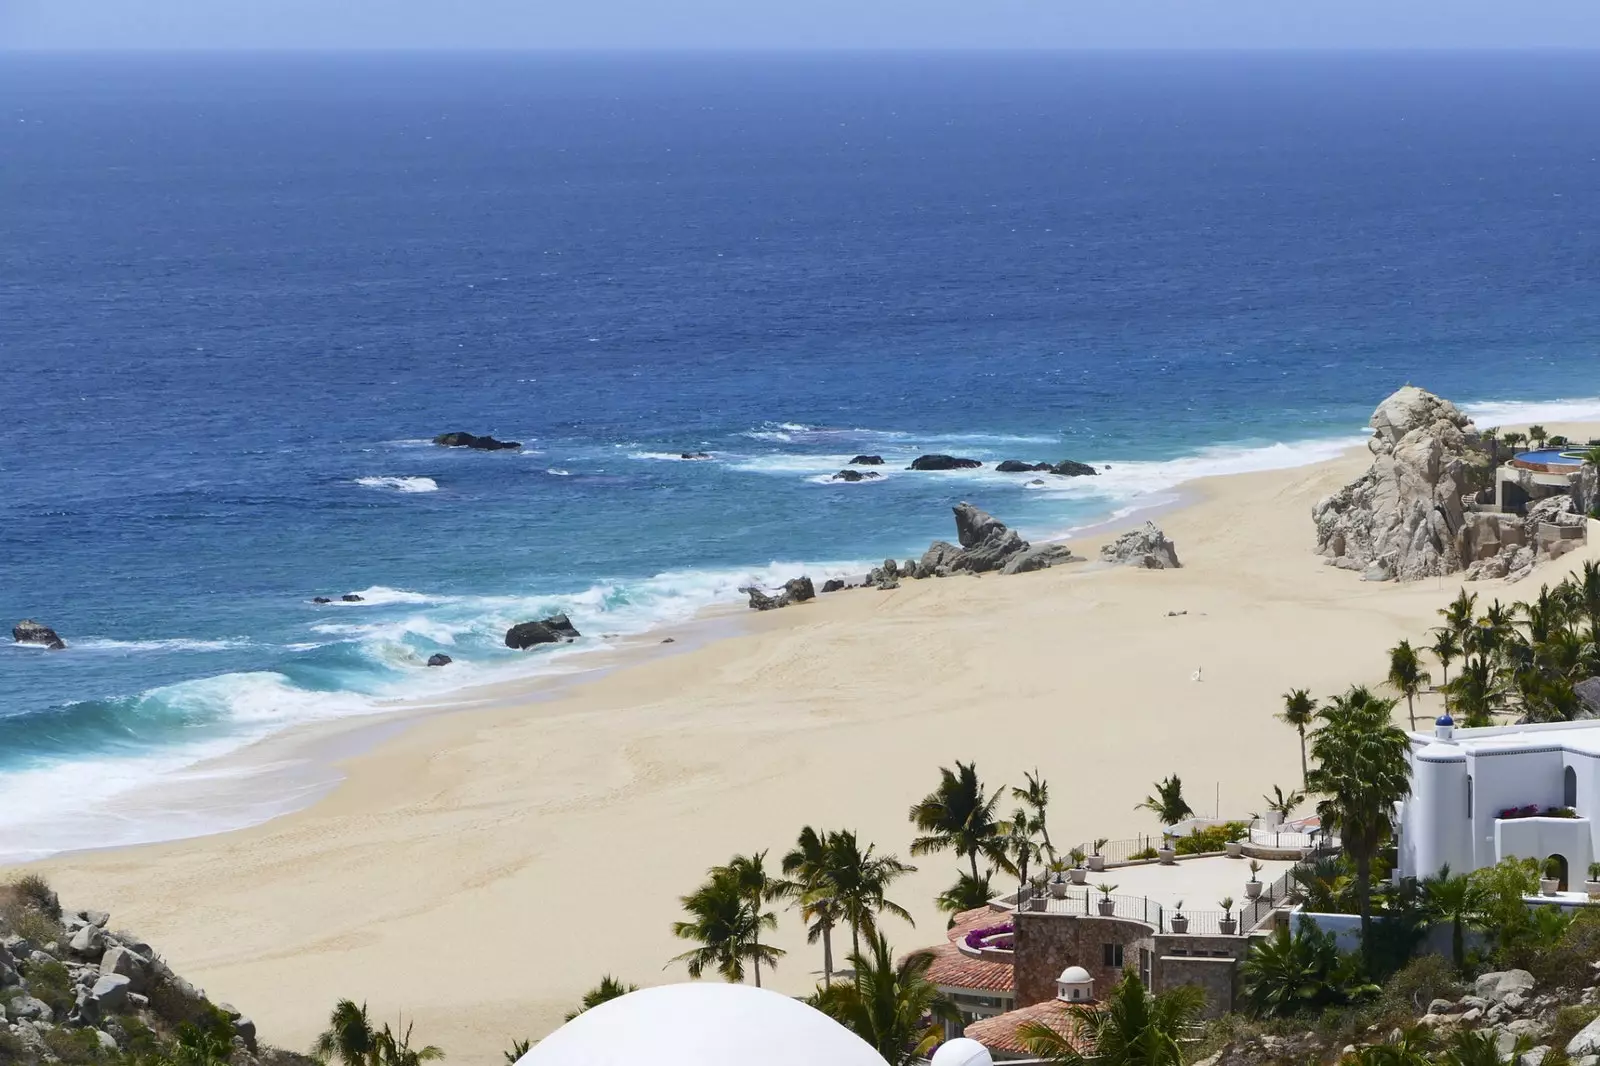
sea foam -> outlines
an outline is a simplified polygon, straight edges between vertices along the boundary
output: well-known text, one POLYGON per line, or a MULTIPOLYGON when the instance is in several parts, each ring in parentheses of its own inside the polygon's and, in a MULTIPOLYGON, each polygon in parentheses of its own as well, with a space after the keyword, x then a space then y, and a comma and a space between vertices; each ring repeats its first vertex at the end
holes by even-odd
POLYGON ((392 491, 405 494, 438 492, 440 487, 433 478, 422 476, 369 476, 355 479, 355 483, 364 487, 392 491))

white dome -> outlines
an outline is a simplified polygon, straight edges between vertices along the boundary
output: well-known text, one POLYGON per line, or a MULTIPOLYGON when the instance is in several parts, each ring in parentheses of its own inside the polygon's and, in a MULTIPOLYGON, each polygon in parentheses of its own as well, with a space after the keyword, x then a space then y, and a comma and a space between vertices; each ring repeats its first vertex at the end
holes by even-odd
POLYGON ((930 1066, 993 1066, 993 1061, 989 1051, 985 1046, 973 1039, 963 1037, 950 1040, 939 1046, 932 1057, 930 1066))
POLYGON ((1068 984, 1090 983, 1091 977, 1086 969, 1080 966, 1073 965, 1064 970, 1058 979, 1058 983, 1068 984))
POLYGON ((717 982, 695 982, 647 988, 612 1000, 584 1012, 541 1041, 518 1060, 517 1066, 746 1066, 755 1061, 767 1066, 886 1066, 885 1060, 854 1033, 804 1003, 773 991, 717 982))

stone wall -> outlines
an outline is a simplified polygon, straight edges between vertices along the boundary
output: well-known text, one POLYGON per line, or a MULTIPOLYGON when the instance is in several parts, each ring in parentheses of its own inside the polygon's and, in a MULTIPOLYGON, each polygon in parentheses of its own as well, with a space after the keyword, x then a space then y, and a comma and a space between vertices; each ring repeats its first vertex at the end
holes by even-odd
POLYGON ((1154 938, 1155 958, 1152 977, 1152 991, 1160 992, 1191 983, 1201 988, 1206 996, 1205 1018, 1219 1017, 1236 1006, 1238 964, 1248 955, 1253 939, 1245 936, 1163 934, 1154 938))
POLYGON ((1015 915, 1014 960, 1016 1003, 1019 1008, 1056 997, 1058 976, 1071 964, 1084 967, 1093 978, 1095 997, 1103 997, 1120 979, 1124 968, 1138 968, 1140 950, 1153 951, 1153 928, 1138 921, 1090 916, 1027 912, 1015 915), (1105 966, 1104 945, 1122 945, 1124 957, 1122 969, 1105 966))

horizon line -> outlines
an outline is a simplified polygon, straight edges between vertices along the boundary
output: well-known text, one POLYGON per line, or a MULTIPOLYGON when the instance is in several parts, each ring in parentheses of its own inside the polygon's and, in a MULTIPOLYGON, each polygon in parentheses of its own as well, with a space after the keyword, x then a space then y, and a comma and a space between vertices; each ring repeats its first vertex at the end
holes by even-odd
POLYGON ((1428 54, 1492 55, 1565 53, 1586 54, 1600 52, 1600 44, 1547 43, 1503 45, 1395 44, 1084 45, 1062 46, 1008 45, 832 45, 810 46, 760 45, 606 45, 528 46, 468 45, 432 46, 345 45, 147 45, 19 46, 0 44, 0 54, 17 55, 411 55, 502 55, 506 56, 603 55, 629 56, 654 55, 984 55, 1188 54, 1192 55, 1269 54, 1428 54))

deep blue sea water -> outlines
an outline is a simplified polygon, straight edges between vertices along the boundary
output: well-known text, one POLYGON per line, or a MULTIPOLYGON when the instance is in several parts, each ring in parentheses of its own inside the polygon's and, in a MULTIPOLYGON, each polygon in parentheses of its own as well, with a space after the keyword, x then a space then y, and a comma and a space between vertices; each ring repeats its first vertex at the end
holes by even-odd
POLYGON ((949 504, 970 498, 1037 538, 1163 500, 1190 476, 1304 463, 1336 452, 1385 393, 1408 380, 1479 407, 1486 422, 1600 412, 1600 62, 1592 55, 1298 55, 416 56, 0 57, 0 622, 32 617, 58 627, 72 648, 56 654, 0 646, 0 857, 160 834, 161 829, 82 820, 125 789, 287 725, 378 710, 384 699, 537 670, 736 595, 736 586, 914 552, 950 531, 949 504), (1029 476, 904 471, 924 451, 1111 465, 1103 475, 1028 487, 1029 476), (556 653, 513 654, 500 645, 506 625, 560 608, 592 637, 556 653), (525 441, 520 453, 446 452, 426 439, 457 428, 525 441), (855 485, 825 482, 857 451, 884 454, 887 478, 855 485), (363 591, 363 605, 314 608, 309 597, 363 591), (421 665, 436 650, 458 660, 443 672, 421 665))

